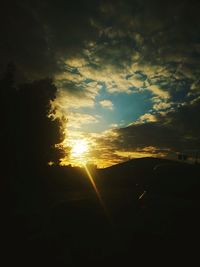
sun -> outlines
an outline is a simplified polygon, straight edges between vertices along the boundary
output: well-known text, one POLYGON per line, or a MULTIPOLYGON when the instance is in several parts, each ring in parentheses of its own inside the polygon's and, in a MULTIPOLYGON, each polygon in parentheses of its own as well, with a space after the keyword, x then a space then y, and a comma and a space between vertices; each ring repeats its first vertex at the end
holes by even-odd
POLYGON ((72 156, 76 157, 80 157, 84 155, 88 150, 88 145, 86 141, 84 140, 75 140, 73 145, 72 148, 71 152, 72 156))

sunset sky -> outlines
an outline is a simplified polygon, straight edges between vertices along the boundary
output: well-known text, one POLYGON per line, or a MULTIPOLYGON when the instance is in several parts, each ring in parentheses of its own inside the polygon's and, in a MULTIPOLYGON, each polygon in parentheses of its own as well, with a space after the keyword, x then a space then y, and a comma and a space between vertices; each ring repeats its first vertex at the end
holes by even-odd
POLYGON ((90 162, 96 164, 100 167, 104 167, 124 161, 130 158, 150 156, 175 157, 177 152, 192 151, 200 148, 200 18, 199 14, 200 6, 197 1, 156 1, 135 0, 131 1, 104 1, 98 0, 77 2, 73 1, 49 1, 45 0, 21 1, 14 3, 8 0, 1 9, 0 24, 2 35, 0 54, 1 58, 0 67, 2 71, 8 62, 14 61, 18 70, 18 80, 23 79, 33 80, 49 76, 53 77, 55 83, 59 90, 56 99, 52 105, 57 108, 57 116, 63 116, 67 117, 65 147, 71 147, 71 152, 62 162, 66 164, 80 165, 84 162, 90 162), (80 154, 74 147, 81 145, 80 154), (14 34, 8 36, 9 31, 14 34))

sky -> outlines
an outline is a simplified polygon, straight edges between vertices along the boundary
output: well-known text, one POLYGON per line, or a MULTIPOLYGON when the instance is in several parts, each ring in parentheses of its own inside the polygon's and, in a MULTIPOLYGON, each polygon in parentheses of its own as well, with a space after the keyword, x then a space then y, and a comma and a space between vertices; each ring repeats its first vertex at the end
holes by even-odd
POLYGON ((19 81, 25 79, 29 80, 40 79, 48 76, 52 77, 58 89, 56 100, 51 105, 57 109, 56 116, 68 118, 65 126, 66 136, 64 143, 65 147, 71 147, 71 152, 62 160, 63 164, 79 165, 84 161, 96 164, 100 167, 106 167, 133 158, 150 156, 175 158, 178 152, 192 153, 200 148, 200 18, 199 14, 200 6, 199 1, 186 0, 160 1, 156 0, 108 1, 97 0, 89 1, 40 0, 8 1, 1 3, 0 20, 1 33, 0 52, 1 61, 0 71, 4 70, 9 61, 14 61, 17 67, 19 81), (73 148, 79 144, 85 145, 84 153, 76 153, 73 148))

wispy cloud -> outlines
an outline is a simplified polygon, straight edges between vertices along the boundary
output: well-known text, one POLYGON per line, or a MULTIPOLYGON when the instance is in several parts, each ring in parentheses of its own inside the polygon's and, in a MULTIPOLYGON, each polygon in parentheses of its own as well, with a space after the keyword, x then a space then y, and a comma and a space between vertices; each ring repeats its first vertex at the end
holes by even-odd
POLYGON ((136 125, 149 122, 156 122, 157 120, 157 119, 156 115, 148 113, 145 114, 139 117, 139 119, 129 125, 136 125))
POLYGON ((98 118, 89 114, 74 112, 69 112, 67 116, 68 119, 67 124, 67 128, 70 129, 80 129, 83 125, 97 123, 99 122, 98 118))
POLYGON ((108 100, 103 100, 99 102, 102 107, 105 108, 112 110, 113 110, 114 107, 112 101, 108 100))

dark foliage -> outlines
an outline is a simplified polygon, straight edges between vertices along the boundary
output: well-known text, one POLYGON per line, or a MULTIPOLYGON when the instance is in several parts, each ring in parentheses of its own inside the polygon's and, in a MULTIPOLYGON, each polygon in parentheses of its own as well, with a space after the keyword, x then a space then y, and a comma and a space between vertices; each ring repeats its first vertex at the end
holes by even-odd
POLYGON ((3 209, 5 212, 5 224, 8 225, 11 223, 10 227, 15 233, 20 232, 24 226, 26 219, 30 220, 30 214, 36 212, 40 212, 46 200, 46 185, 48 162, 52 161, 58 164, 63 152, 54 146, 63 140, 63 133, 61 125, 61 121, 57 119, 53 120, 48 116, 51 108, 50 101, 55 100, 57 88, 54 85, 51 79, 44 79, 27 83, 16 85, 15 80, 15 69, 14 64, 9 64, 5 74, 0 81, 0 102, 1 124, 0 139, 1 137, 1 183, 2 195, 4 202, 3 209), (14 222, 9 218, 14 218, 14 222))
POLYGON ((0 83, 1 103, 0 107, 1 111, 1 118, 2 128, 1 133, 2 151, 1 155, 3 164, 10 171, 16 174, 16 172, 20 173, 23 169, 36 169, 46 165, 50 160, 58 163, 61 156, 60 151, 54 146, 62 141, 63 136, 60 120, 52 120, 48 117, 51 107, 49 102, 55 99, 57 90, 50 78, 23 84, 16 86, 14 82, 14 65, 10 64, 7 69, 5 76, 1 79, 0 83))

